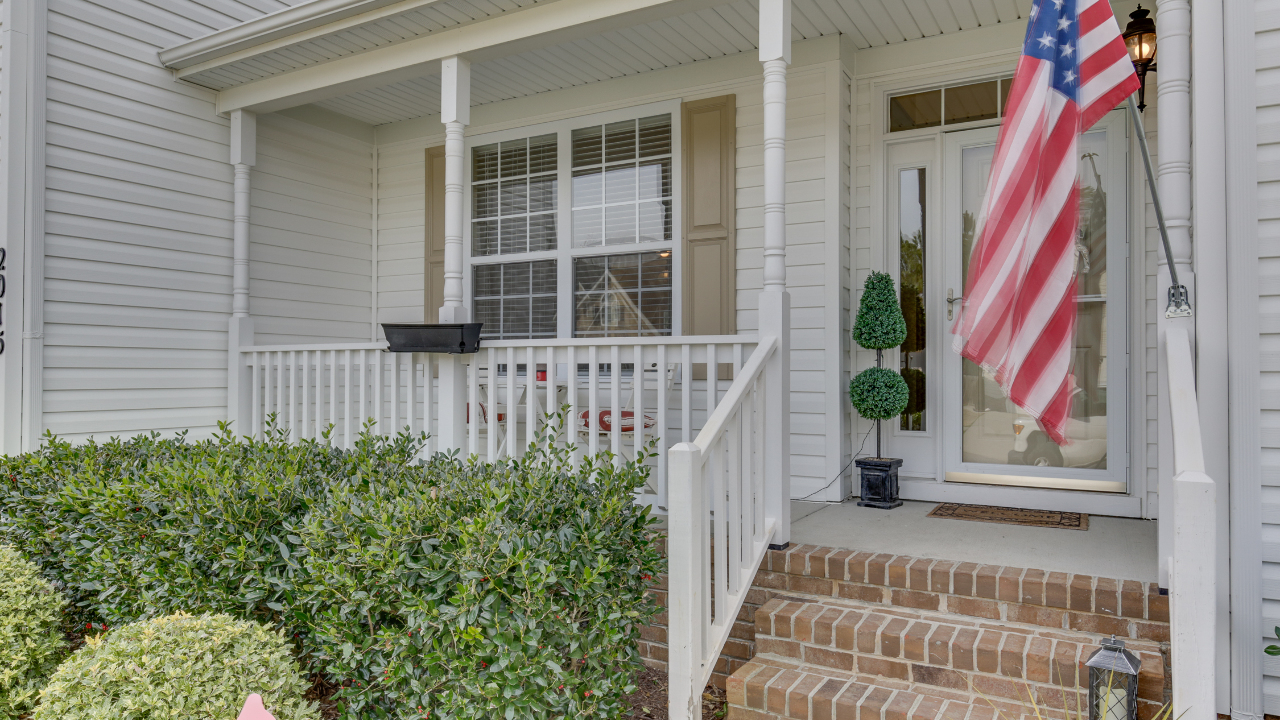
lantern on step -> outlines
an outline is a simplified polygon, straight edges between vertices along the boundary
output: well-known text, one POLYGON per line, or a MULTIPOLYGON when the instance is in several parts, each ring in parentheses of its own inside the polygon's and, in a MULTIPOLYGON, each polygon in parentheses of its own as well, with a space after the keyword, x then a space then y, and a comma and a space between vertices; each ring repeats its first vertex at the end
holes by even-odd
POLYGON ((1137 720, 1137 700, 1138 676, 1142 661, 1125 647, 1124 642, 1113 637, 1102 640, 1100 648, 1090 656, 1085 664, 1089 669, 1089 720, 1137 720))

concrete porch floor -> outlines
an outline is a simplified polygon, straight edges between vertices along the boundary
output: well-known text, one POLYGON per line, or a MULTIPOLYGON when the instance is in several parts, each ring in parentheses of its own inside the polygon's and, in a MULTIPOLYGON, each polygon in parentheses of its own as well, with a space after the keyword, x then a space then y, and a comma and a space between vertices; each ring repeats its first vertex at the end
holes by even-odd
POLYGON ((1031 527, 925 517, 939 503, 908 501, 900 508, 886 510, 858 507, 853 499, 838 504, 792 501, 792 542, 920 557, 1047 570, 1150 582, 1157 581, 1157 526, 1155 521, 1090 515, 1088 531, 1031 527))

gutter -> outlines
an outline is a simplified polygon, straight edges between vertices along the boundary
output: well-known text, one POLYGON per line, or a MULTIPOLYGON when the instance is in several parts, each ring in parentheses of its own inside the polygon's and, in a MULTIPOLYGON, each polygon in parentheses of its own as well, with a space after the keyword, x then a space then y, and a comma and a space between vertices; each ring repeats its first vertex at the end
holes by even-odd
POLYGON ((159 57, 162 64, 173 69, 181 69, 206 62, 248 48, 319 27, 394 6, 392 10, 369 17, 360 18, 346 24, 353 25, 378 19, 383 16, 402 12, 437 3, 443 0, 310 0, 305 3, 275 12, 160 51, 159 57))

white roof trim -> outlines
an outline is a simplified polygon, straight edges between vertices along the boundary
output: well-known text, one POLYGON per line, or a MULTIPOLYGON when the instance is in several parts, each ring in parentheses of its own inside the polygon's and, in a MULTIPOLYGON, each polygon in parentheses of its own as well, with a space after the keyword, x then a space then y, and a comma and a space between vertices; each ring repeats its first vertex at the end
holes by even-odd
POLYGON ((322 28, 317 34, 332 33, 350 26, 372 21, 388 15, 404 12, 443 1, 439 0, 310 0, 304 3, 269 14, 160 51, 159 58, 166 67, 179 70, 218 59, 248 48, 263 52, 269 49, 258 47, 273 40, 288 38, 290 43, 306 39, 291 37, 316 28, 322 28))

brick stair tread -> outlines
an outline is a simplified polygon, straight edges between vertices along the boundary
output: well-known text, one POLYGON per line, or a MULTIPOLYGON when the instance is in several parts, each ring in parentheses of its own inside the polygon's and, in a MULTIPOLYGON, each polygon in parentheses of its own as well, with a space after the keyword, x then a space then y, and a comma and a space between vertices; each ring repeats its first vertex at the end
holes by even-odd
POLYGON ((1030 720, 1078 720, 1079 713, 1042 708, 1038 717, 1032 705, 921 684, 815 666, 764 653, 736 671, 728 681, 728 720, 1030 720))
POLYGON ((1087 631, 1124 636, 1161 642, 1168 641, 1168 596, 1161 595, 1155 583, 1044 570, 915 557, 811 545, 802 545, 767 553, 754 584, 776 591, 840 597, 924 609, 943 610, 993 619, 1015 620, 1014 614, 1041 625, 1038 616, 1054 622, 1062 618, 1087 631))
MULTIPOLYGON (((1024 698, 1027 687, 1035 687, 1038 696, 1059 697, 1065 688, 1070 693, 1088 684, 1084 661, 1104 636, 1093 633, 1006 622, 993 622, 949 614, 905 609, 843 599, 783 595, 773 598, 755 611, 756 655, 767 654, 822 667, 965 691, 975 687, 991 697, 1024 698)), ((1143 660, 1139 681, 1140 705, 1159 707, 1165 696, 1165 666, 1158 643, 1129 640, 1127 646, 1143 660)))

